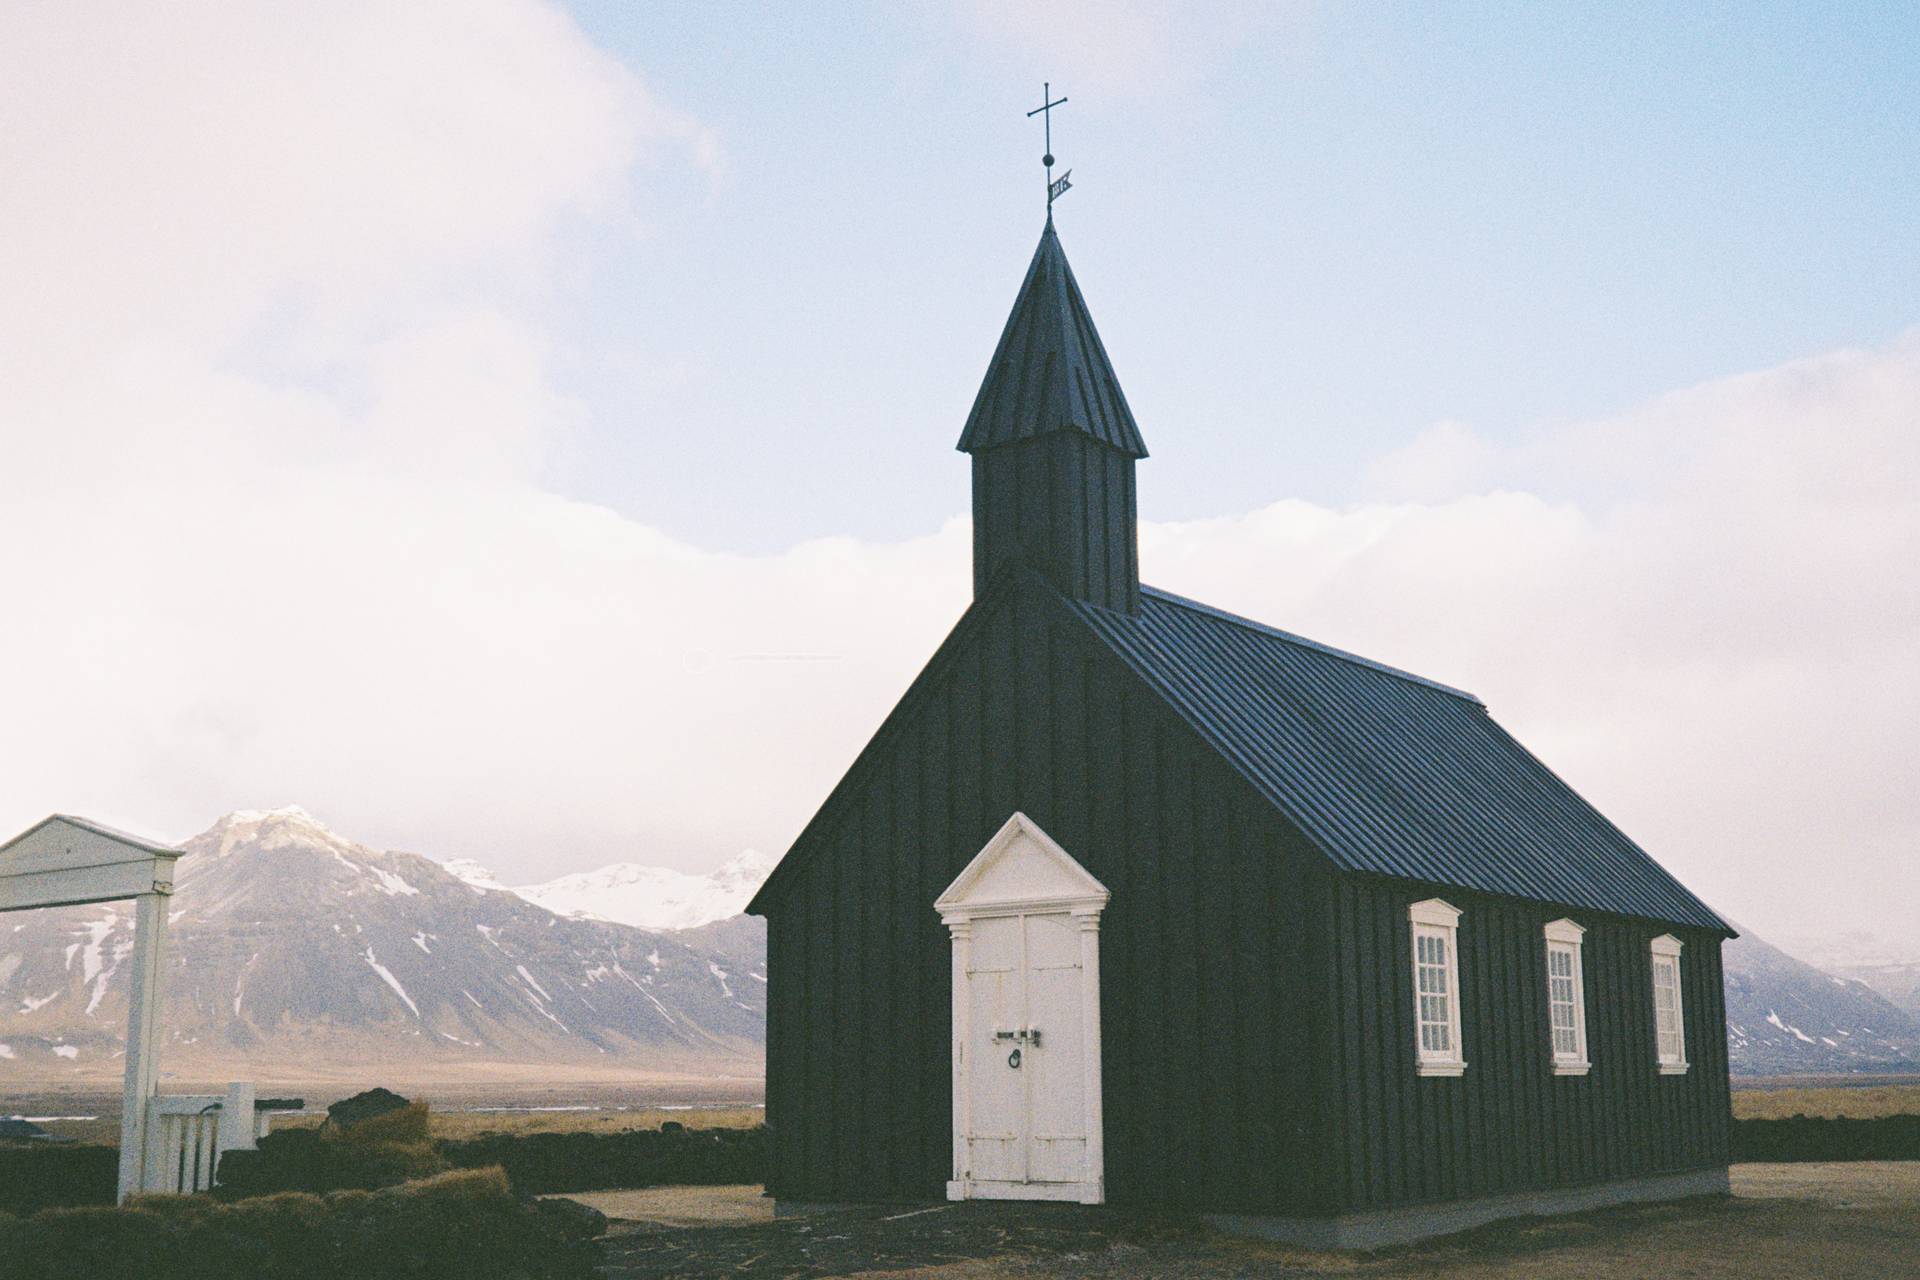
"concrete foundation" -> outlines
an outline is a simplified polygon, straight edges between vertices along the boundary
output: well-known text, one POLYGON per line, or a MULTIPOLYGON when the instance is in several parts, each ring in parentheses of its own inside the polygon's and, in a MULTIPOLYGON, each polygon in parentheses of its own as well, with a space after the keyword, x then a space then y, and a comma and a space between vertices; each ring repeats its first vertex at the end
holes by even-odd
POLYGON ((1729 1194, 1728 1170, 1719 1168, 1644 1177, 1584 1186, 1387 1209, 1319 1218, 1228 1214, 1201 1215, 1207 1225, 1229 1234, 1275 1240, 1317 1249, 1364 1250, 1404 1244, 1463 1231, 1502 1219, 1572 1213, 1623 1204, 1729 1194))

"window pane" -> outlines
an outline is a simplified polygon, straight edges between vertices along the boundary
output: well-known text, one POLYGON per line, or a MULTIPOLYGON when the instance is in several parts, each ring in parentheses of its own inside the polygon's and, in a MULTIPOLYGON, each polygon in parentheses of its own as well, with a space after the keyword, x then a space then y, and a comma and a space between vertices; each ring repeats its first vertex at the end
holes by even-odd
POLYGON ((1451 970, 1452 937, 1447 930, 1416 924, 1413 929, 1414 968, 1418 1049, 1423 1058, 1451 1060, 1458 1054, 1457 1038, 1452 1026, 1454 1011, 1452 1000, 1454 976, 1451 970))
POLYGON ((1682 1030, 1679 1017, 1679 975, 1677 961, 1671 957, 1656 957, 1653 968, 1656 1018, 1657 1053, 1661 1061, 1677 1063, 1684 1057, 1682 1030))

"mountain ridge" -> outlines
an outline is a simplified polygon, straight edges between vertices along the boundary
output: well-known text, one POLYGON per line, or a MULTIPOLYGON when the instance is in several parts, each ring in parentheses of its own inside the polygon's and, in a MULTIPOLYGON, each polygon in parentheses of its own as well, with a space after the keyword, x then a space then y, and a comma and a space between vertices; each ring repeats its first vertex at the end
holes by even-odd
MULTIPOLYGON (((764 957, 734 938, 645 929, 602 919, 558 914, 509 890, 470 883, 422 854, 370 849, 334 832, 302 809, 236 810, 184 844, 171 905, 162 1059, 168 1072, 244 1076, 250 1063, 470 1064, 527 1063, 758 1075, 764 1035, 764 957)), ((0 1075, 99 1076, 117 1072, 126 1011, 124 964, 132 945, 132 905, 122 902, 30 913, 0 927, 0 1075)))
MULTIPOLYGON (((512 1065, 540 1072, 678 1073, 756 1078, 763 1073, 767 973, 765 922, 738 913, 773 861, 749 850, 707 877, 625 863, 516 889, 474 863, 370 848, 338 834, 298 806, 231 812, 185 843, 172 908, 162 1066, 171 1075, 241 1079, 256 1066, 285 1079, 287 1063, 331 1064, 343 1071, 415 1068, 497 1074, 512 1065)), ((0 1079, 102 1079, 118 1074, 125 1017, 124 965, 133 944, 131 904, 112 903, 29 913, 0 920, 0 1079)), ((1730 1061, 1736 1076, 1920 1072, 1920 1016, 1851 974, 1824 971, 1747 932, 1724 948, 1730 1061)))
POLYGON ((1920 1021, 1864 982, 1824 971, 1794 957, 1744 929, 1723 948, 1729 1053, 1735 1075, 1784 1075, 1871 1072, 1920 1072, 1920 1021))

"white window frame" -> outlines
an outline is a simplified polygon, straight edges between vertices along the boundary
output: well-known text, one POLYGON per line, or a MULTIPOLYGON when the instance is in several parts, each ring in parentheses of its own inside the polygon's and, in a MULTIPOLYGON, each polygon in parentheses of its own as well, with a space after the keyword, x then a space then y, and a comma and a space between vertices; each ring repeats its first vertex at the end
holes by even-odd
POLYGON ((1416 1068, 1420 1076, 1459 1077, 1466 1068, 1462 1038, 1458 940, 1458 922, 1463 912, 1438 898, 1414 903, 1409 907, 1416 1068), (1445 982, 1446 1016, 1444 1024, 1422 1018, 1422 968, 1443 968, 1445 982), (1422 938, 1439 939, 1444 947, 1444 966, 1423 966, 1420 956, 1422 938), (1447 1046, 1443 1049, 1426 1047, 1425 1027, 1443 1025, 1447 1031, 1447 1046))
POLYGON ((1682 1075, 1688 1071, 1684 1014, 1683 975, 1681 960, 1683 943, 1672 935, 1660 935, 1650 943, 1650 966, 1654 1013, 1654 1043, 1658 1071, 1664 1075, 1682 1075), (1671 979, 1674 1053, 1668 1053, 1663 1044, 1660 1010, 1660 997, 1665 977, 1669 972, 1671 979))
POLYGON ((1549 1051, 1553 1074, 1567 1076, 1585 1076, 1590 1070, 1585 1010, 1583 955, 1583 936, 1586 930, 1572 920, 1563 918, 1546 924, 1543 931, 1546 951, 1547 971, 1549 1051), (1569 1051, 1561 1051, 1558 1040, 1559 1028, 1554 1019, 1553 962, 1556 953, 1567 955, 1570 961, 1573 1048, 1569 1051))

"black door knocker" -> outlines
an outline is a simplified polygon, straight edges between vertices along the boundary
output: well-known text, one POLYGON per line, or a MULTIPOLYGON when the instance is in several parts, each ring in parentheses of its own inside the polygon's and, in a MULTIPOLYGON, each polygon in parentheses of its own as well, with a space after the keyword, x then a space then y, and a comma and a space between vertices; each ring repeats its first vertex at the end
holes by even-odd
POLYGON ((1020 1069, 1022 1058, 1022 1053, 1019 1048, 1015 1048, 1010 1053, 1008 1059, 1008 1066, 1013 1069, 1020 1069))

